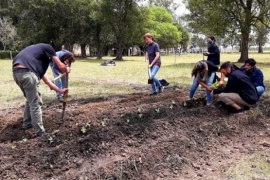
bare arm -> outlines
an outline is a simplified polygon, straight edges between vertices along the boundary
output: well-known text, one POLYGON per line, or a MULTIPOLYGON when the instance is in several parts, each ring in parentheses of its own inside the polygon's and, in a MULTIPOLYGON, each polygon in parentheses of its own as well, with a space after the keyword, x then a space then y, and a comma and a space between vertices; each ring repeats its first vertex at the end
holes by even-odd
POLYGON ((158 59, 160 56, 160 52, 156 51, 158 52, 155 53, 156 55, 154 59, 150 65, 148 66, 152 67, 158 59))
POLYGON ((199 81, 199 84, 207 90, 211 92, 212 91, 211 87, 210 87, 203 82, 204 81, 199 81))
POLYGON ((62 94, 63 94, 69 90, 67 88, 61 89, 59 88, 53 83, 52 82, 47 76, 46 74, 45 74, 42 79, 46 85, 47 84, 50 88, 52 90, 54 90, 62 94))

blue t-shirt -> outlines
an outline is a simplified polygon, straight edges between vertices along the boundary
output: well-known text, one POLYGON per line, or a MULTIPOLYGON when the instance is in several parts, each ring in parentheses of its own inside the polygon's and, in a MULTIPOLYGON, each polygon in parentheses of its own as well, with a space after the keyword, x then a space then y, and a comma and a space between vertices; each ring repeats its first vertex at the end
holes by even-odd
MULTIPOLYGON (((65 49, 64 49, 60 51, 57 51, 56 53, 57 57, 61 60, 62 57, 67 53, 71 53, 71 52, 65 49)), ((55 63, 54 61, 51 61, 50 65, 54 72, 58 74, 59 73, 63 73, 61 71, 55 63)))
MULTIPOLYGON (((159 45, 155 42, 152 43, 146 46, 146 52, 148 53, 149 63, 150 64, 152 63, 156 56, 156 52, 160 52, 159 45)), ((155 63, 155 65, 161 66, 159 65, 161 65, 161 61, 160 56, 155 63)))
POLYGON ((37 44, 29 46, 25 48, 21 51, 19 53, 14 59, 12 65, 13 63, 13 66, 17 64, 20 64, 24 66, 35 73, 40 79, 43 77, 47 70, 50 62, 52 61, 52 57, 57 55, 56 54, 55 51, 52 46, 48 44, 40 43, 41 44, 37 44))

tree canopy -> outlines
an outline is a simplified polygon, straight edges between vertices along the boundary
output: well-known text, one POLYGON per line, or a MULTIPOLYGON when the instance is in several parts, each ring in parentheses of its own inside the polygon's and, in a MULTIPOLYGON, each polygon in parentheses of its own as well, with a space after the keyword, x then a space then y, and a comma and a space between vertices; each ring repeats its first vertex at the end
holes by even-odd
POLYGON ((195 0, 187 0, 187 7, 191 13, 187 17, 190 23, 190 26, 197 32, 201 32, 205 34, 209 34, 223 36, 232 28, 236 28, 241 36, 241 55, 239 61, 243 61, 248 58, 248 45, 250 32, 252 27, 256 25, 257 22, 260 22, 267 27, 269 23, 270 17, 270 1, 252 0, 221 0, 209 1, 203 0, 199 1, 195 0))

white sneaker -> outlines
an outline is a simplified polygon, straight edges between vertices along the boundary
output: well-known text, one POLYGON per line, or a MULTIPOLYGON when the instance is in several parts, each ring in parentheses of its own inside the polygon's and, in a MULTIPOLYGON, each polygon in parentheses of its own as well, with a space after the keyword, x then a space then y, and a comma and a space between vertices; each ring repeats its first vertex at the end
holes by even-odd
POLYGON ((164 90, 164 86, 160 86, 159 89, 159 91, 157 92, 162 93, 164 90))

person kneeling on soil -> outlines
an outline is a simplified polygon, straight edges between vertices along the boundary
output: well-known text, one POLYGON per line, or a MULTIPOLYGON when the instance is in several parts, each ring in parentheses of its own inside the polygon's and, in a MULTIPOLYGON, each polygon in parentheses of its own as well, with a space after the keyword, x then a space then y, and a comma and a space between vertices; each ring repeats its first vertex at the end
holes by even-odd
POLYGON ((191 86, 189 96, 190 100, 192 99, 194 95, 197 88, 198 88, 199 84, 206 89, 207 101, 207 105, 210 105, 211 103, 211 94, 212 88, 211 90, 211 85, 213 82, 216 74, 215 74, 218 70, 218 66, 209 61, 202 60, 198 62, 197 62, 194 67, 192 71, 192 76, 194 77, 193 82, 191 86))
POLYGON ((256 89, 251 80, 246 74, 239 70, 239 68, 229 61, 223 63, 220 68, 220 72, 224 74, 228 79, 228 80, 227 84, 225 88, 222 88, 214 89, 211 94, 219 94, 219 101, 223 102, 227 105, 233 107, 234 110, 230 112, 233 113, 239 113, 245 111, 243 110, 248 110, 250 105, 254 104, 258 101, 259 97, 256 89))
POLYGON ((41 78, 51 89, 63 94, 64 93, 68 92, 68 88, 61 89, 51 82, 45 73, 46 73, 50 62, 54 61, 61 71, 66 73, 70 73, 70 68, 63 64, 57 56, 55 51, 52 46, 48 44, 41 43, 33 45, 27 47, 21 51, 19 53, 14 59, 12 64, 13 70, 13 77, 16 83, 22 91, 26 99, 23 121, 22 129, 25 130, 32 128, 32 126, 37 133, 37 136, 45 136, 45 130, 43 125, 42 114, 42 110, 41 108, 42 104, 42 100, 41 95, 39 90, 40 80, 41 78))
POLYGON ((265 89, 264 82, 263 84, 264 78, 263 74, 261 70, 254 65, 256 65, 256 61, 253 59, 250 58, 246 60, 244 65, 239 69, 244 72, 245 72, 246 75, 250 77, 250 78, 257 90, 259 97, 264 93, 265 89))

